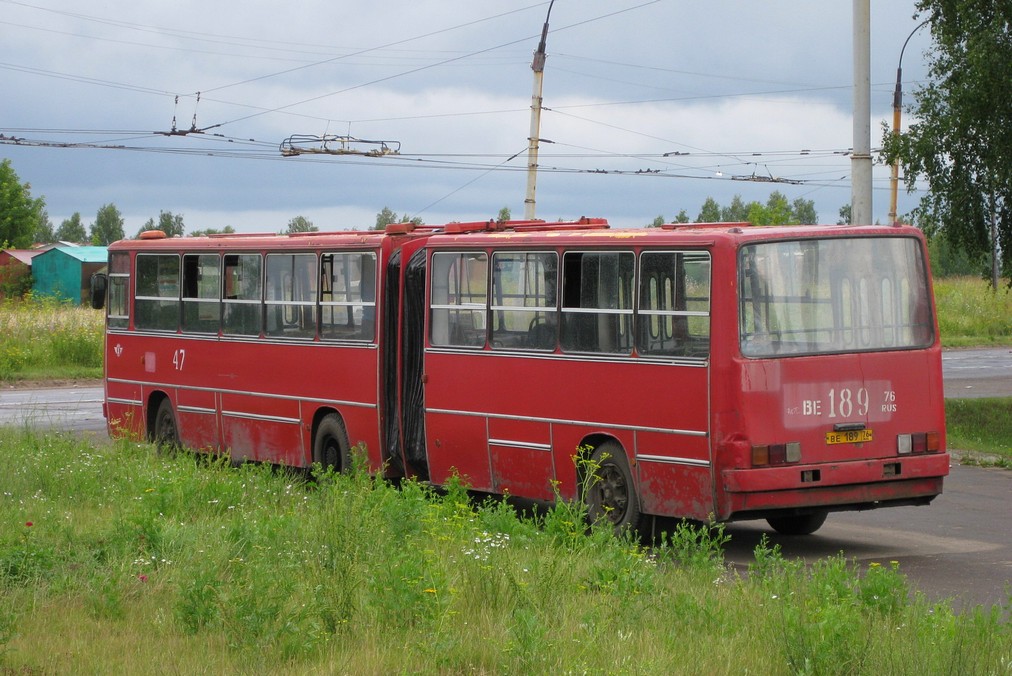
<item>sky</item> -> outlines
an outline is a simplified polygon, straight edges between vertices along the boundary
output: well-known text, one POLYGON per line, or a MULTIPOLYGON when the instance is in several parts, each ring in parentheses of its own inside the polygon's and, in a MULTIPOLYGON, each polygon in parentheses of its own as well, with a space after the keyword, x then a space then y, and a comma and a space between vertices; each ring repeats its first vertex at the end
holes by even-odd
MULTIPOLYGON (((430 224, 491 219, 504 207, 523 218, 533 79, 531 61, 551 5, 537 0, 304 0, 286 7, 263 0, 99 0, 85 4, 69 0, 0 0, 0 151, 36 197, 44 197, 54 227, 77 211, 88 226, 105 203, 118 206, 129 237, 163 210, 183 217, 187 231, 233 226, 238 232, 276 232, 301 215, 322 230, 368 229, 384 207, 430 224)), ((544 74, 535 216, 547 220, 605 217, 616 227, 642 227, 660 216, 672 221, 682 209, 693 220, 708 196, 725 206, 735 197, 765 202, 772 190, 814 202, 821 222, 836 223, 841 207, 850 203, 853 135, 853 0, 713 0, 556 0, 551 7, 544 74)), ((880 0, 871 2, 871 147, 880 148, 883 122, 890 124, 899 50, 913 32, 902 60, 904 103, 926 78, 925 53, 931 41, 912 0, 880 0)), ((873 220, 888 222, 890 168, 877 162, 873 172, 873 220)), ((900 185, 898 212, 909 212, 921 197, 900 185)))

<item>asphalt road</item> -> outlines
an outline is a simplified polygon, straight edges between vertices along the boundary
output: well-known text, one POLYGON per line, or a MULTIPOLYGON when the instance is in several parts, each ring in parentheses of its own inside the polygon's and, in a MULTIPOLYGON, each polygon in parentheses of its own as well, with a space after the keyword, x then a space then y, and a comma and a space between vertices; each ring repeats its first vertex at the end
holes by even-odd
MULTIPOLYGON (((0 389, 0 425, 23 424, 80 431, 101 432, 105 430, 105 421, 101 414, 102 388, 97 385, 88 386, 30 389, 8 386, 0 389)), ((945 396, 949 398, 1012 397, 1012 347, 975 349, 948 350, 943 353, 943 371, 945 396)))
POLYGON ((865 567, 874 561, 888 567, 895 560, 910 583, 933 601, 951 601, 956 608, 965 609, 978 605, 1012 604, 1012 521, 1008 504, 1012 495, 1012 471, 959 465, 954 463, 944 484, 943 492, 930 506, 889 508, 876 510, 830 514, 825 525, 812 536, 792 537, 778 535, 761 522, 730 523, 725 530, 732 538, 725 551, 727 560, 741 571, 746 570, 762 534, 766 534, 770 544, 779 544, 785 557, 800 557, 809 562, 839 553, 865 567))
MULTIPOLYGON (((875 562, 887 565, 896 560, 913 585, 934 601, 950 600, 959 608, 1001 603, 1012 607, 1012 513, 1009 506, 1012 495, 1012 471, 965 466, 954 463, 942 493, 931 506, 894 508, 863 512, 831 514, 825 526, 812 536, 793 538, 776 535, 762 522, 740 522, 726 527, 731 539, 726 551, 728 562, 745 571, 763 532, 771 543, 780 544, 784 555, 809 561, 839 553, 864 565, 875 562)), ((79 387, 38 389, 0 388, 0 425, 27 425, 40 428, 70 430, 107 438, 101 409, 102 387, 79 387)), ((1012 396, 1012 348, 949 350, 943 355, 945 397, 1012 396)))
POLYGON ((943 352, 943 375, 945 398, 1012 397, 1012 348, 980 348, 947 350, 943 352))
POLYGON ((57 429, 106 435, 106 421, 102 414, 103 389, 99 386, 30 389, 6 388, 0 391, 0 425, 23 425, 44 429, 57 429))

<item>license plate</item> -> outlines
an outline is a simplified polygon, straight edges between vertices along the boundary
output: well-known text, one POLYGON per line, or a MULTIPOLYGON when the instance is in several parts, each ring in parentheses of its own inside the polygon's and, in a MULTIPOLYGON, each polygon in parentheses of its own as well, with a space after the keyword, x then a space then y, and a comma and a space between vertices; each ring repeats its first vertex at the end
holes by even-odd
POLYGON ((873 440, 873 432, 870 428, 860 430, 836 431, 826 432, 826 442, 828 445, 839 444, 853 444, 869 442, 873 440))

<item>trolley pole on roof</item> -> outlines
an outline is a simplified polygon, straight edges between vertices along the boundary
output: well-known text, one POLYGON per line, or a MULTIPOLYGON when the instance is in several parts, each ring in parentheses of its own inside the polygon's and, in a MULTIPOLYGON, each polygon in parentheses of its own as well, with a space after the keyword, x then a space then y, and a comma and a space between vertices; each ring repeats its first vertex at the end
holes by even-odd
POLYGON ((546 42, 549 25, 548 20, 555 0, 551 0, 537 50, 535 51, 531 67, 534 74, 528 152, 528 166, 527 183, 525 199, 525 220, 535 220, 536 202, 535 198, 540 134, 540 121, 542 106, 543 73, 546 59, 546 42))

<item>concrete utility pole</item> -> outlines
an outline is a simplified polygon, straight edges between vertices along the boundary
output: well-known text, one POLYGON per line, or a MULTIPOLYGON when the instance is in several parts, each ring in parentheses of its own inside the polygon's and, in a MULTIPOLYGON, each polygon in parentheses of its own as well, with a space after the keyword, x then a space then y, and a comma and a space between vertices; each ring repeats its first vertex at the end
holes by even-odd
POLYGON ((549 25, 548 20, 555 0, 551 0, 538 47, 534 54, 531 67, 534 73, 528 153, 528 171, 525 201, 525 220, 535 220, 535 200, 540 134, 540 120, 543 100, 542 96, 543 80, 543 74, 546 58, 546 42, 549 25))
POLYGON ((852 177, 852 205, 851 223, 856 224, 872 224, 872 176, 870 90, 870 0, 853 0, 854 101, 853 124, 852 177))

